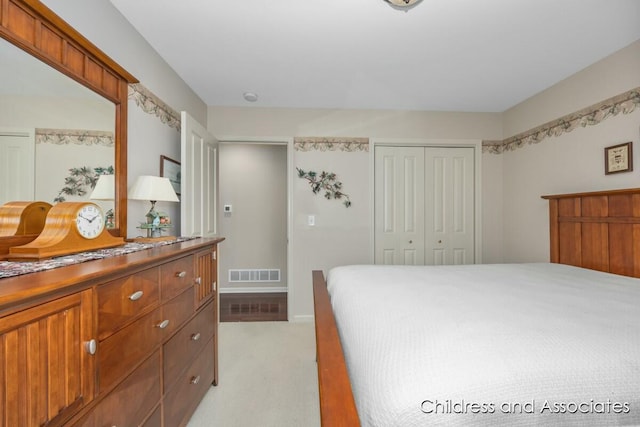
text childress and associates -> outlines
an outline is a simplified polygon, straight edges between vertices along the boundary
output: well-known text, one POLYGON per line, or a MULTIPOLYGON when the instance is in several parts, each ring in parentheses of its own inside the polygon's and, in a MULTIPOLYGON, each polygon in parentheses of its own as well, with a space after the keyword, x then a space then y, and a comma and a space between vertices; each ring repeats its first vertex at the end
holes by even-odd
POLYGON ((569 414, 582 413, 586 414, 595 413, 603 414, 616 413, 630 413, 630 404, 626 402, 599 401, 591 400, 587 402, 557 402, 546 400, 539 404, 534 400, 523 402, 503 402, 499 404, 491 402, 468 402, 463 400, 457 401, 448 399, 443 401, 435 400, 424 400, 420 407, 421 411, 427 414, 490 414, 498 412, 505 413, 512 413, 569 414))

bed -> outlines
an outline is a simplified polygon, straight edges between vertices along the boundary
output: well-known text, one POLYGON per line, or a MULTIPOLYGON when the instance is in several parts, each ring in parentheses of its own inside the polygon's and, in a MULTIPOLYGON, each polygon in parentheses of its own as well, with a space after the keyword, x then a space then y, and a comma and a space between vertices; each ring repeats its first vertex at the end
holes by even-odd
POLYGON ((322 426, 330 426, 519 425, 640 425, 640 231, 640 189, 544 196, 549 202, 551 263, 422 267, 404 266, 348 266, 331 269, 326 282, 321 271, 313 271, 319 389, 322 426))

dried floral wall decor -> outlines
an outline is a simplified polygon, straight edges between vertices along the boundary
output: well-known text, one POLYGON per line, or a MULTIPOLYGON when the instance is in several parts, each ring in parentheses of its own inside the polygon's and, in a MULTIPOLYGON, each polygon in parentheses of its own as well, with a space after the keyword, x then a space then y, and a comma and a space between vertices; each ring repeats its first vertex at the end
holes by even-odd
POLYGON ((307 172, 297 167, 298 177, 302 179, 306 179, 308 181, 313 193, 317 194, 323 190, 325 199, 335 199, 339 200, 346 199, 342 202, 347 208, 352 205, 348 195, 342 191, 342 183, 337 180, 335 173, 322 171, 319 175, 316 171, 309 171, 307 172))
POLYGON ((88 166, 83 166, 81 167, 69 169, 69 175, 65 179, 65 186, 59 191, 58 196, 54 199, 54 203, 63 202, 67 199, 65 196, 83 196, 85 195, 94 188, 100 175, 104 174, 109 175, 114 174, 114 166, 102 167, 97 167, 93 168, 88 166))

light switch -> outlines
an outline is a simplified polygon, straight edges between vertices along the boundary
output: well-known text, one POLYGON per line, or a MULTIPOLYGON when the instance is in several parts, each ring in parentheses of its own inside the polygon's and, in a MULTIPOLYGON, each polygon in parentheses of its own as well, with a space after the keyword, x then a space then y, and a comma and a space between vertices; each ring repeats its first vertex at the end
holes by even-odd
POLYGON ((315 226, 315 215, 308 215, 308 222, 307 220, 308 226, 315 226))
POLYGON ((226 204, 225 206, 224 204, 223 211, 226 213, 231 213, 232 211, 232 205, 228 204, 226 204))

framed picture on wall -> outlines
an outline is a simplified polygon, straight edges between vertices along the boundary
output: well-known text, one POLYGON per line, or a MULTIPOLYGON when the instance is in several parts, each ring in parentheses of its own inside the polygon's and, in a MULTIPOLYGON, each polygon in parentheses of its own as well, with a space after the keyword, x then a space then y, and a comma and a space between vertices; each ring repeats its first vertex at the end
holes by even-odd
POLYGON ((169 178, 174 190, 179 197, 181 193, 181 163, 161 154, 160 159, 160 176, 169 178))
POLYGON ((620 144, 608 147, 605 148, 605 174, 609 174, 632 171, 633 169, 632 142, 628 142, 626 143, 620 144))

